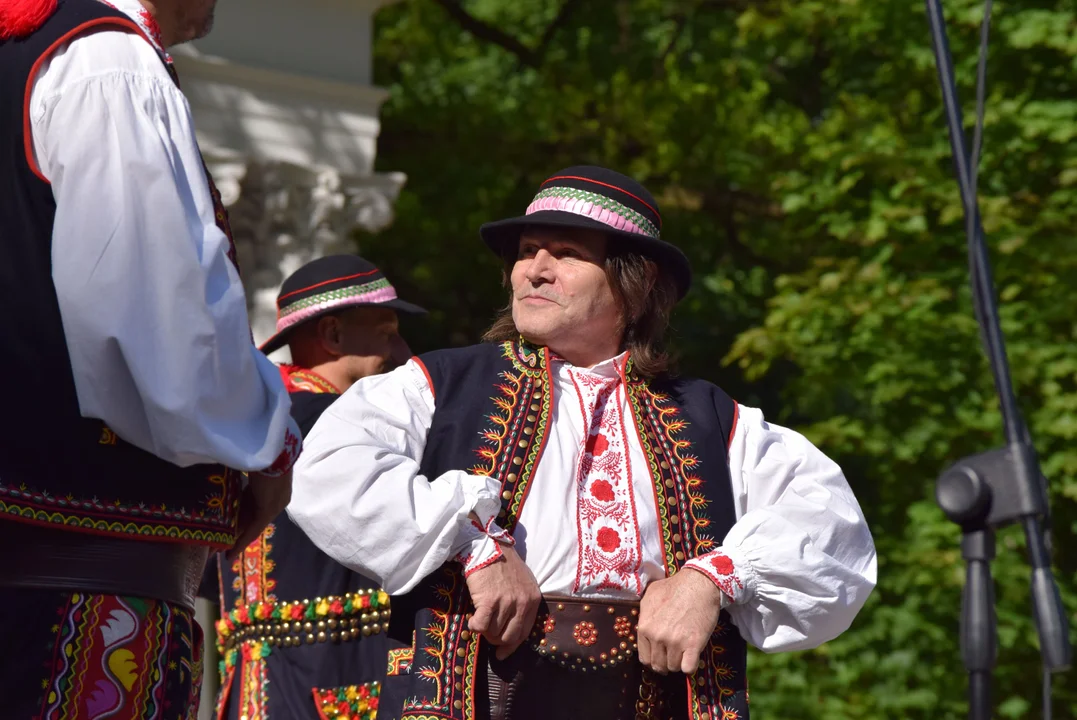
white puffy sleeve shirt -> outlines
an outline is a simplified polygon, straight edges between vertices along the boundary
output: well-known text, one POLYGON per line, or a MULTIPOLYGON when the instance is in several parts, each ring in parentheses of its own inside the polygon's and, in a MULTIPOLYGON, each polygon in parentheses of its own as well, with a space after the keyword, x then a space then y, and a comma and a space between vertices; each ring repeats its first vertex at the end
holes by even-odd
POLYGON ((81 36, 52 54, 35 76, 28 106, 34 153, 41 174, 51 185, 57 207, 52 242, 53 273, 81 414, 104 421, 121 438, 174 464, 220 463, 238 470, 286 470, 297 453, 299 432, 289 414, 290 403, 277 369, 252 343, 242 283, 226 254, 229 242, 218 226, 188 104, 147 39, 130 32, 102 31, 81 36))
MULTIPOLYGON (((499 482, 455 470, 431 479, 419 475, 419 466, 436 403, 422 368, 414 360, 388 374, 359 381, 326 411, 307 437, 305 450, 296 466, 296 480, 289 514, 325 553, 347 566, 378 579, 391 595, 406 592, 450 558, 461 559, 468 572, 496 557, 497 526, 488 525, 483 533, 468 519, 472 512, 486 523, 499 510, 499 482)), ((718 550, 688 563, 708 575, 724 590, 732 618, 747 641, 766 651, 809 648, 830 640, 848 628, 876 582, 876 554, 863 514, 839 467, 798 433, 766 422, 759 410, 738 405, 738 420, 728 452, 737 521, 718 550)), ((586 433, 578 398, 573 392, 572 373, 563 364, 557 369, 554 414, 549 437, 515 530, 517 549, 545 594, 638 599, 638 587, 665 577, 650 475, 633 476, 640 557, 631 582, 620 589, 578 593, 581 534, 577 533, 576 472, 586 433)), ((646 468, 639 443, 630 441, 633 468, 646 468)), ((615 361, 583 371, 611 375, 615 361)))

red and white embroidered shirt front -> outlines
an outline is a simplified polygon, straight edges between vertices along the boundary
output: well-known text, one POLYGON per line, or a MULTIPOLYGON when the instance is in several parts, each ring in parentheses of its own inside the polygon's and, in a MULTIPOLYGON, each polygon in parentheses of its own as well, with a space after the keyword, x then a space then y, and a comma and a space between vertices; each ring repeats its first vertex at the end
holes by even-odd
POLYGON ((569 375, 585 428, 576 469, 578 562, 572 594, 588 594, 611 590, 629 590, 637 594, 643 592, 641 537, 632 484, 632 468, 627 440, 623 379, 619 374, 609 377, 569 368, 569 375))

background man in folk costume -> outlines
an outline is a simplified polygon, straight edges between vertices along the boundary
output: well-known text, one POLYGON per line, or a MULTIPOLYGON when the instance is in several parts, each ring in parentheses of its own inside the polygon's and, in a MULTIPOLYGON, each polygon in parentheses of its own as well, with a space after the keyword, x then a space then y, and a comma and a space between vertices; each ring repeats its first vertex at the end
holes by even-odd
POLYGON ((392 651, 381 703, 380 718, 748 718, 746 641, 770 652, 814 647, 846 631, 875 584, 876 560, 871 534, 840 468, 798 433, 766 422, 759 410, 739 405, 714 384, 671 375, 661 343, 672 308, 690 286, 690 269, 684 254, 660 238, 661 218, 652 194, 629 178, 604 168, 568 167, 545 181, 524 216, 483 226, 482 239, 505 259, 511 302, 480 345, 425 354, 389 374, 356 383, 316 423, 300 461, 290 515, 327 554, 380 581, 394 603, 390 636, 407 647, 392 651))
MULTIPOLYGON (((218 718, 338 718, 368 720, 374 717, 388 653, 389 598, 375 582, 343 566, 322 553, 282 512, 237 559, 218 562, 222 616, 218 626, 218 644, 224 663, 221 693, 218 700, 218 718)), ((412 355, 399 333, 398 313, 418 314, 426 311, 398 298, 394 288, 378 268, 358 256, 342 255, 320 258, 299 269, 283 283, 278 299, 277 333, 261 347, 268 354, 288 344, 293 362, 280 368, 292 400, 292 413, 304 435, 341 393, 362 378, 376 375, 406 362, 412 355)))
POLYGON ((287 503, 300 438, 278 370, 253 344, 226 217, 200 156, 187 103, 180 91, 165 47, 206 34, 212 22, 214 0, 111 0, 5 0, 0 6, 0 300, 7 310, 0 323, 9 386, 6 401, 20 413, 0 444, 0 603, 9 619, 3 636, 9 649, 0 662, 0 693, 4 718, 194 719, 201 678, 202 635, 193 618, 194 595, 210 551, 245 547, 287 503))

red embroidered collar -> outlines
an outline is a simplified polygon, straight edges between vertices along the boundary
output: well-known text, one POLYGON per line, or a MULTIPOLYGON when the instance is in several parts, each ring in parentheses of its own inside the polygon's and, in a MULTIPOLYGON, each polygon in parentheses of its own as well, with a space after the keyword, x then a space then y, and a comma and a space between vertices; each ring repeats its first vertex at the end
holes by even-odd
POLYGON ((311 370, 290 364, 281 364, 280 370, 287 392, 307 391, 305 392, 341 394, 341 390, 328 380, 311 370))
POLYGON ((136 0, 99 0, 106 5, 127 15, 137 24, 158 50, 164 54, 167 62, 171 64, 172 58, 163 44, 160 26, 152 14, 136 0))

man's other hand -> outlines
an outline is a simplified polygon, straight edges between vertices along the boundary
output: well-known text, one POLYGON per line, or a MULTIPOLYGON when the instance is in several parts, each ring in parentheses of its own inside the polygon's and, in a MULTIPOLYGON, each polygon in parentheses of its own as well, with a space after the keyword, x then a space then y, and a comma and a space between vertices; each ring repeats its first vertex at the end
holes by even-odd
POLYGON ((501 545, 503 557, 484 568, 475 571, 466 580, 475 607, 475 611, 469 622, 469 630, 479 633, 494 646, 498 646, 496 657, 502 661, 515 651, 528 637, 532 629, 541 600, 541 594, 534 576, 512 547, 501 545))
POLYGON ((292 488, 292 473, 290 471, 282 476, 272 477, 256 473, 249 473, 249 481, 240 499, 238 531, 237 540, 226 556, 229 562, 234 561, 250 543, 258 537, 266 526, 276 518, 286 507, 290 501, 292 488))
POLYGON ((690 675, 697 669, 701 654, 716 627, 721 607, 721 592, 707 576, 689 569, 683 569, 672 577, 652 582, 647 587, 641 601, 640 618, 637 630, 639 659, 641 663, 662 674, 679 671, 690 675))

